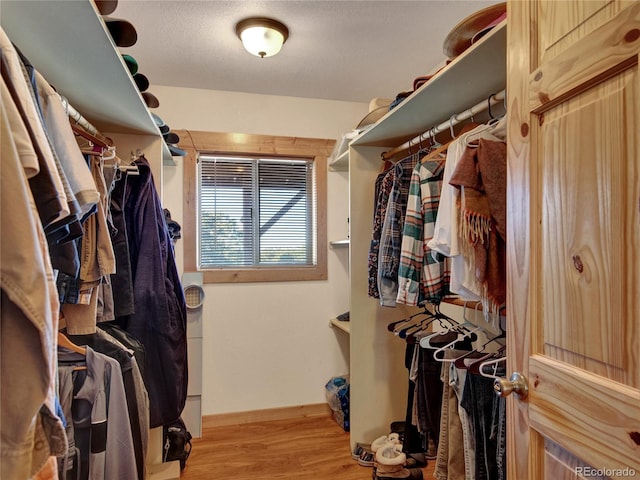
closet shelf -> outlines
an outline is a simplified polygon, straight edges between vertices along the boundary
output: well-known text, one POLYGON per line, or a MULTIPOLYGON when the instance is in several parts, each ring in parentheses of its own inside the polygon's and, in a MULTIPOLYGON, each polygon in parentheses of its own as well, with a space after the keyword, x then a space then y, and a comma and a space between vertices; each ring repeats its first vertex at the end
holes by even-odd
POLYGON ((395 146, 403 143, 475 104, 504 89, 506 84, 506 19, 488 33, 477 43, 471 47, 436 74, 427 82, 396 107, 385 115, 379 122, 352 141, 351 145, 362 146, 395 146))
POLYGON ((349 153, 348 149, 340 155, 333 161, 329 165, 329 169, 333 171, 348 171, 349 167, 349 153))
POLYGON ((335 248, 345 247, 349 247, 350 241, 349 239, 343 239, 341 240, 332 241, 331 240, 330 245, 335 248))
MULTIPOLYGON (((55 1, 40 0, 36 1, 2 1, 1 25, 11 40, 33 64, 53 87, 101 132, 154 135, 161 138, 161 134, 92 1, 88 0, 63 0, 55 1)), ((163 164, 175 165, 168 148, 163 145, 163 164)))
POLYGON ((348 334, 350 334, 350 325, 349 321, 341 321, 336 318, 332 318, 331 320, 330 318, 330 326, 332 326, 348 334))

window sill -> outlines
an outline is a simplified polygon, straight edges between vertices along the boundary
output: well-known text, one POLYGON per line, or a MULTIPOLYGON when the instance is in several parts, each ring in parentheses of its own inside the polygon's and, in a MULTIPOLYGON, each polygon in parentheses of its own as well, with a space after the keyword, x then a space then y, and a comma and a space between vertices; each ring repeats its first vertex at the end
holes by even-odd
POLYGON ((240 269, 230 269, 202 270, 204 283, 241 283, 264 282, 308 281, 328 280, 327 270, 316 266, 317 267, 280 268, 240 269))

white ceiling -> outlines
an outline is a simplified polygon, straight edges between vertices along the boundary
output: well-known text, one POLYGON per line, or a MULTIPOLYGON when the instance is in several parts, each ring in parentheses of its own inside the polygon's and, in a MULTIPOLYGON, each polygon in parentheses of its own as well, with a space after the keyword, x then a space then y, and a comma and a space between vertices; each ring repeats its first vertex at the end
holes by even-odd
POLYGON ((375 97, 394 98, 398 92, 412 90, 413 78, 431 73, 444 62, 443 42, 448 32, 461 20, 473 12, 498 2, 494 0, 422 0, 418 1, 320 0, 226 0, 204 1, 180 0, 119 0, 117 9, 109 16, 129 20, 136 28, 139 40, 133 47, 119 49, 135 57, 139 65, 139 71, 147 76, 151 84, 149 92, 153 93, 153 85, 160 85, 361 102, 367 102, 375 97), (249 16, 265 16, 277 19, 288 26, 291 35, 278 56, 262 59, 251 55, 245 51, 235 33, 235 26, 238 21, 249 16))

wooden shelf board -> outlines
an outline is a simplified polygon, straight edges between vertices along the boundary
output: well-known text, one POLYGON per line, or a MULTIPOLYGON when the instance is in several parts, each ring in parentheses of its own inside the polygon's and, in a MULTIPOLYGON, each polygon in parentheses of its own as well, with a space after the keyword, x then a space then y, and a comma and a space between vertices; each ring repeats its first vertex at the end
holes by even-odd
POLYGON ((331 320, 330 318, 330 325, 337 328, 342 331, 348 334, 350 334, 350 325, 349 321, 341 321, 336 318, 332 318, 331 320))
POLYGON ((93 3, 87 0, 28 1, 2 0, 1 26, 12 41, 56 90, 70 101, 72 106, 99 130, 105 132, 161 135, 152 117, 93 3))

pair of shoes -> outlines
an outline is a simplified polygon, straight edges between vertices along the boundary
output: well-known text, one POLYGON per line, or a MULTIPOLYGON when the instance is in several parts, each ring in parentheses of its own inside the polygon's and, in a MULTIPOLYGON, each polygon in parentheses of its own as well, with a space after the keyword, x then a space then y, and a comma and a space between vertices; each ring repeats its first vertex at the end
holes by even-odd
POLYGON ((390 424, 390 432, 398 434, 400 441, 402 442, 404 441, 405 429, 405 421, 395 421, 390 424))
POLYGON ((371 444, 367 444, 358 442, 354 448, 351 454, 352 458, 356 461, 364 451, 371 451, 371 444))
POLYGON ((401 445, 389 442, 382 447, 377 449, 375 454, 377 467, 375 472, 374 479, 379 480, 403 479, 416 480, 423 480, 422 470, 418 468, 406 468, 407 459, 406 454, 401 451, 401 445))
POLYGON ((374 461, 372 475, 372 480, 377 480, 377 470, 378 464, 376 458, 377 451, 386 446, 391 445, 399 451, 403 450, 402 449, 402 445, 399 439, 399 435, 396 433, 392 433, 389 435, 384 435, 375 439, 371 445, 371 450, 374 456, 374 461))
POLYGON ((382 447, 388 444, 399 445, 401 451, 402 444, 399 437, 399 433, 392 433, 390 434, 379 437, 373 441, 371 445, 371 449, 374 454, 382 447))
POLYGON ((373 467, 375 462, 374 461, 375 458, 373 453, 369 451, 369 452, 364 451, 357 460, 359 465, 366 467, 373 467))
POLYGON ((374 463, 374 455, 371 449, 371 445, 363 443, 357 443, 351 455, 353 459, 357 461, 361 466, 369 467, 373 467, 374 463))

